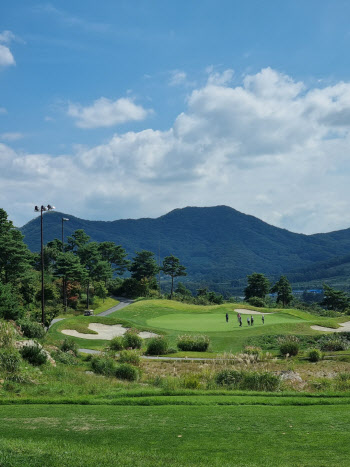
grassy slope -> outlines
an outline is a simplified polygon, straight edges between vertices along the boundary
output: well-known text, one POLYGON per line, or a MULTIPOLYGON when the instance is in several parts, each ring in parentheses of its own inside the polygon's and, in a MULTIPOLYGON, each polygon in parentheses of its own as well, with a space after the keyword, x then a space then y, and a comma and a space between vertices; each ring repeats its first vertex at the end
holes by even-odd
POLYGON ((350 433, 350 406, 219 406, 215 401, 213 405, 139 407, 131 406, 69 406, 56 405, 6 406, 0 407, 0 465, 25 466, 107 466, 116 465, 127 466, 162 465, 183 466, 187 465, 208 466, 238 465, 251 466, 268 466, 272 465, 287 466, 301 465, 308 466, 347 466, 350 453, 349 437, 350 433))

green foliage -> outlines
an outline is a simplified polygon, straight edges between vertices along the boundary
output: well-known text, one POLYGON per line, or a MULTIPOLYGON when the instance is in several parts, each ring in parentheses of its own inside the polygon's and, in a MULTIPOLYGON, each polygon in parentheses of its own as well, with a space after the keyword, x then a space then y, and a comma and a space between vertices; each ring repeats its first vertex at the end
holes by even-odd
POLYGON ((51 352, 51 355, 56 362, 71 366, 79 364, 78 363, 78 361, 74 353, 70 351, 66 351, 59 350, 51 352))
POLYGON ((133 366, 127 363, 122 363, 118 365, 117 365, 115 369, 115 374, 116 378, 131 381, 135 381, 139 378, 139 373, 137 369, 133 366))
POLYGON ((331 335, 327 336, 322 336, 319 341, 319 345, 322 351, 336 351, 347 350, 349 347, 349 343, 345 336, 340 336, 336 334, 331 335))
POLYGON ((0 282, 0 319, 2 318, 8 320, 15 320, 19 318, 23 313, 19 306, 18 299, 16 292, 13 287, 11 283, 4 284, 0 282))
POLYGON ((124 334, 123 339, 124 348, 127 349, 141 349, 142 343, 142 338, 135 332, 131 330, 129 330, 124 334))
POLYGON ((177 286, 175 290, 175 294, 181 296, 179 297, 188 298, 192 297, 192 292, 188 289, 185 286, 182 282, 178 282, 177 286))
POLYGON ((264 299, 270 289, 270 285, 269 281, 265 275, 260 273, 254 273, 247 276, 248 285, 245 289, 245 300, 249 300, 252 297, 258 297, 264 299))
POLYGON ((163 355, 167 353, 168 349, 168 342, 165 338, 160 336, 161 337, 154 337, 150 339, 148 339, 147 343, 147 347, 146 354, 149 355, 163 355))
POLYGON ((131 277, 139 281, 146 279, 150 279, 154 277, 158 272, 159 268, 154 258, 154 253, 146 250, 137 251, 129 269, 131 273, 131 277))
POLYGON ((248 303, 253 306, 256 307, 262 307, 262 308, 266 306, 265 300, 263 298, 257 297, 252 297, 248 299, 248 303))
POLYGON ((60 350, 63 352, 72 352, 76 357, 78 353, 78 346, 76 342, 72 339, 67 337, 64 340, 61 344, 60 346, 60 350))
POLYGON ((181 265, 180 262, 179 258, 178 258, 173 255, 169 255, 171 256, 166 256, 163 261, 162 267, 161 269, 165 275, 167 275, 171 277, 171 290, 170 298, 171 300, 173 296, 174 280, 175 277, 183 276, 187 275, 185 266, 181 265))
POLYGON ((114 273, 121 275, 125 272, 128 267, 130 262, 126 258, 127 254, 125 250, 121 245, 117 245, 113 242, 109 241, 104 241, 99 244, 99 250, 101 254, 103 260, 107 262, 112 266, 114 273))
POLYGON ((181 335, 183 336, 178 336, 177 341, 177 346, 179 350, 186 351, 193 351, 204 352, 208 350, 210 342, 209 336, 201 335, 181 335))
POLYGON ((35 345, 29 345, 23 346, 20 350, 21 355, 23 359, 27 361, 31 364, 35 366, 39 366, 44 364, 47 360, 47 355, 45 354, 37 343, 33 344, 35 345))
POLYGON ((324 295, 324 299, 322 305, 329 309, 344 312, 350 305, 350 298, 345 292, 337 290, 331 287, 326 284, 323 284, 324 295))
POLYGON ((17 334, 12 324, 2 320, 0 320, 0 348, 9 348, 14 346, 15 341, 17 334))
POLYGON ((271 289, 271 293, 277 293, 277 300, 276 298, 277 303, 282 303, 283 307, 287 306, 292 301, 293 297, 292 292, 292 288, 288 280, 285 276, 281 276, 279 280, 276 283, 271 289))
POLYGON ((116 336, 110 341, 109 345, 109 349, 115 351, 119 351, 124 349, 124 340, 122 336, 116 336))
POLYGON ((19 325, 24 336, 30 338, 40 338, 44 337, 45 333, 45 330, 43 326, 39 323, 26 318, 27 319, 22 319, 17 321, 18 326, 19 325))
POLYGON ((321 360, 322 358, 322 353, 317 349, 312 349, 308 352, 307 356, 309 360, 309 361, 313 362, 317 362, 321 360))
POLYGON ((12 375, 14 375, 19 372, 21 360, 19 352, 13 348, 8 347, 6 348, 0 349, 0 372, 7 378, 12 375))
POLYGON ((99 374, 106 376, 115 376, 116 366, 116 364, 113 358, 103 355, 96 355, 92 357, 90 361, 92 370, 96 373, 99 374))
POLYGON ((119 363, 128 363, 136 366, 140 365, 141 360, 138 352, 134 350, 122 350, 119 355, 119 363))
POLYGON ((299 351, 299 343, 297 339, 293 336, 289 336, 282 340, 284 341, 280 344, 279 350, 281 355, 284 356, 294 356, 298 355, 299 351))
POLYGON ((269 372, 262 372, 264 373, 242 371, 225 369, 218 372, 215 376, 216 384, 223 386, 227 386, 233 389, 238 389, 256 391, 276 391, 280 388, 281 380, 279 376, 269 372))

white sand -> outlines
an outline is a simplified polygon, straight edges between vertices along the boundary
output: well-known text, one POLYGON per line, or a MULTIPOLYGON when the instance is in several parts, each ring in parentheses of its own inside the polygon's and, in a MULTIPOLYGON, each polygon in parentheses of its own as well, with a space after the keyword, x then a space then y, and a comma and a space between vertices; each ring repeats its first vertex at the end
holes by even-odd
MULTIPOLYGON (((115 325, 107 325, 99 323, 90 323, 88 327, 90 330, 97 332, 97 334, 91 334, 81 333, 75 330, 63 330, 61 331, 63 334, 84 339, 90 339, 95 340, 99 339, 104 340, 110 340, 117 336, 121 336, 125 334, 128 329, 119 324, 115 325)), ((153 333, 144 331, 139 333, 139 336, 144 339, 153 337, 157 337, 158 335, 153 333)))
POLYGON ((316 325, 312 325, 311 328, 315 330, 326 332, 350 332, 350 321, 344 323, 340 323, 338 324, 342 327, 336 329, 324 327, 316 325))
POLYGON ((245 309, 235 309, 234 311, 241 314, 252 315, 265 315, 274 314, 272 313, 268 313, 251 310, 245 309))

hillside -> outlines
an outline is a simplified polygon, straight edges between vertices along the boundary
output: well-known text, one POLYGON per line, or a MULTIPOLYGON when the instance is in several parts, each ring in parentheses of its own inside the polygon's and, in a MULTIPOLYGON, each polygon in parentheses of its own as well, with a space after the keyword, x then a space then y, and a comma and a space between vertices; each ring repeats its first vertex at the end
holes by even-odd
MULTIPOLYGON (((321 281, 325 276, 322 271, 327 269, 327 261, 347 256, 350 250, 350 229, 324 234, 307 235, 294 233, 268 224, 254 217, 239 212, 232 208, 224 206, 206 208, 190 207, 174 210, 165 215, 155 219, 147 218, 110 221, 89 221, 58 212, 49 212, 44 214, 44 239, 45 243, 55 238, 61 238, 61 217, 67 217, 71 220, 65 223, 65 237, 77 229, 84 229, 93 241, 113 241, 124 246, 130 257, 137 251, 143 249, 150 250, 158 254, 159 249, 161 258, 170 254, 177 255, 188 270, 187 282, 202 282, 233 287, 243 284, 240 280, 253 271, 262 272, 272 277, 293 271, 293 280, 300 282, 315 278, 321 281), (313 266, 317 266, 317 274, 312 274, 313 266)), ((40 215, 21 228, 26 242, 32 251, 38 251, 40 247, 40 215)))

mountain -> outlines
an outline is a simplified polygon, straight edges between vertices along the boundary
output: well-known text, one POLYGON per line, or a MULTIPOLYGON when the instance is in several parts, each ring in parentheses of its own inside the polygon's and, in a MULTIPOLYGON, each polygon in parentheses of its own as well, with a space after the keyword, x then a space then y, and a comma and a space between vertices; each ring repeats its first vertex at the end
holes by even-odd
MULTIPOLYGON (((159 251, 161 258, 170 254, 176 255, 187 268, 188 274, 184 281, 198 283, 217 284, 217 289, 237 287, 241 288, 247 275, 255 271, 264 273, 273 278, 288 273, 299 282, 311 280, 314 266, 318 268, 316 278, 320 281, 325 277, 321 271, 327 271, 327 261, 346 257, 350 251, 350 229, 323 234, 306 235, 294 233, 268 224, 257 218, 240 212, 227 206, 203 207, 189 207, 174 210, 156 219, 147 218, 110 221, 92 221, 80 219, 71 215, 52 211, 44 214, 44 243, 61 237, 61 217, 68 217, 69 221, 64 224, 65 239, 77 229, 84 229, 93 241, 112 241, 123 246, 131 258, 135 251, 144 249, 153 251, 158 256, 159 251)), ((19 229, 24 233, 24 240, 32 251, 40 251, 40 215, 19 229)))

